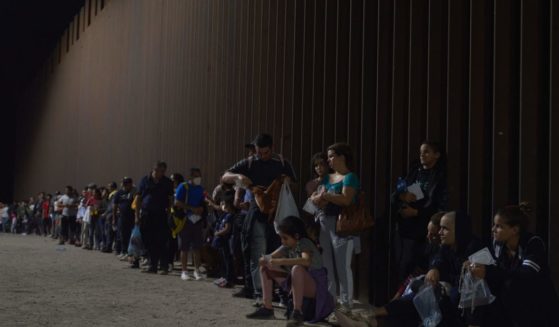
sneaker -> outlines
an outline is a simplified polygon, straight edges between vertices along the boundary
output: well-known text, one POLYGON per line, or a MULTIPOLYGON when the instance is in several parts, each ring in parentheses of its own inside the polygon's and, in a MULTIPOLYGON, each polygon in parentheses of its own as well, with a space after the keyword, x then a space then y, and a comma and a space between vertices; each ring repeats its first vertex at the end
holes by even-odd
POLYGON ((140 267, 138 263, 136 262, 137 263, 132 263, 129 267, 129 268, 134 269, 139 269, 140 267))
POLYGON ((203 279, 203 276, 196 270, 195 269, 193 276, 194 274, 194 279, 197 281, 199 281, 203 279))
POLYGON ((304 323, 304 317, 302 313, 299 311, 297 310, 293 311, 293 312, 286 325, 286 327, 291 327, 302 326, 304 323))
POLYGON ((149 269, 142 269, 141 272, 143 273, 156 274, 157 272, 157 270, 152 268, 147 268, 149 269))
POLYGON ((181 275, 181 280, 188 281, 192 279, 188 273, 184 271, 183 271, 181 275))
POLYGON ((169 273, 169 271, 167 270, 161 270, 160 272, 159 270, 159 275, 168 275, 169 273))
POLYGON ((238 291, 238 292, 232 294, 233 297, 238 298, 242 298, 251 299, 253 298, 252 294, 253 292, 245 288, 243 288, 238 291))
POLYGON ((225 279, 225 278, 222 277, 218 279, 213 281, 213 284, 218 285, 222 284, 225 279))
POLYGON ((251 319, 255 319, 264 320, 273 319, 275 318, 273 309, 269 309, 264 307, 260 307, 254 312, 250 314, 246 315, 246 318, 251 319))
POLYGON ((286 300, 282 297, 279 302, 278 305, 279 308, 287 308, 287 304, 286 300))
POLYGON ((253 305, 254 307, 258 308, 262 307, 263 303, 262 298, 258 296, 257 296, 253 305))

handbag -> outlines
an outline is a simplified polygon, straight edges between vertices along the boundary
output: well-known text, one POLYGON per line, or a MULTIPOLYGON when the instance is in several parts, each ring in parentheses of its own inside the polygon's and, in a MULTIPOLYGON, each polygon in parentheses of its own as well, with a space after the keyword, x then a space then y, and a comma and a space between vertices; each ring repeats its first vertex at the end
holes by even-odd
POLYGON ((256 204, 262 213, 270 217, 270 222, 272 222, 274 217, 273 215, 276 211, 278 199, 282 188, 283 183, 286 177, 287 176, 283 175, 274 180, 270 186, 266 190, 256 185, 250 189, 254 196, 256 204))
POLYGON ((360 192, 357 202, 353 203, 349 206, 342 208, 342 211, 339 215, 336 224, 336 234, 343 237, 350 236, 356 236, 374 226, 374 220, 368 208, 365 203, 365 192, 360 192))

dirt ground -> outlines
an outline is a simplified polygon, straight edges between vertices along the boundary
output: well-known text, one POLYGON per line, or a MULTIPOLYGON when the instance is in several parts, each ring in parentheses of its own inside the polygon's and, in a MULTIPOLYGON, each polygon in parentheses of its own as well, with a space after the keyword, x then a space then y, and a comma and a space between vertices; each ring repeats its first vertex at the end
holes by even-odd
POLYGON ((0 232, 0 326, 206 326, 285 326, 282 310, 276 310, 276 321, 250 321, 243 316, 253 311, 251 300, 231 298, 232 289, 218 289, 209 281, 182 281, 177 271, 167 276, 144 274, 136 270, 128 268, 128 264, 117 260, 114 255, 85 250, 72 246, 58 246, 54 239, 37 236, 12 235, 0 232))

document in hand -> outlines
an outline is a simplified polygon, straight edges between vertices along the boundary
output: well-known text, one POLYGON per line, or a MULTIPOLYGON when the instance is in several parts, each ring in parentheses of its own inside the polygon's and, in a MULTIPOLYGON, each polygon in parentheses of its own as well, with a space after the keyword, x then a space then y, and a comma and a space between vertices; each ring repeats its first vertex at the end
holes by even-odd
POLYGON ((407 187, 407 189, 408 191, 416 196, 416 201, 418 201, 424 198, 424 194, 423 191, 422 191, 419 183, 415 183, 407 187))

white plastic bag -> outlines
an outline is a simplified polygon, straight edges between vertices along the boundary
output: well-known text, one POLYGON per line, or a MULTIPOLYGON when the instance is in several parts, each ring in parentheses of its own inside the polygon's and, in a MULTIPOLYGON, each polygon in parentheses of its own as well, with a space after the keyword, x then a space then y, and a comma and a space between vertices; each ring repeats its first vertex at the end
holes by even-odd
POLYGON ((493 265, 497 264, 491 253, 487 247, 484 248, 471 255, 468 259, 471 263, 475 264, 488 265, 493 265))
POLYGON ((442 320, 442 316, 439 305, 436 298, 433 286, 426 284, 416 295, 413 300, 414 305, 421 319, 423 326, 428 327, 434 327, 438 325, 442 320))
POLYGON ((495 300, 495 296, 493 296, 485 279, 479 279, 472 275, 468 269, 464 268, 461 278, 459 288, 460 298, 458 307, 462 309, 467 308, 471 308, 472 312, 476 307, 490 304, 495 300), (464 269, 466 271, 464 274, 464 269))
POLYGON ((318 210, 317 206, 312 202, 311 198, 309 198, 306 202, 303 208, 304 211, 312 215, 315 215, 318 210))
POLYGON ((281 221, 285 218, 290 216, 294 216, 300 218, 299 211, 296 203, 287 181, 283 183, 279 196, 274 222, 274 226, 277 234, 278 232, 277 227, 281 221))
POLYGON ((83 222, 88 223, 90 223, 91 219, 90 207, 87 207, 83 216, 83 222))

